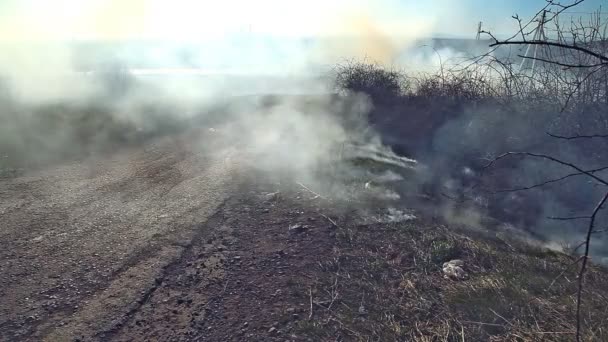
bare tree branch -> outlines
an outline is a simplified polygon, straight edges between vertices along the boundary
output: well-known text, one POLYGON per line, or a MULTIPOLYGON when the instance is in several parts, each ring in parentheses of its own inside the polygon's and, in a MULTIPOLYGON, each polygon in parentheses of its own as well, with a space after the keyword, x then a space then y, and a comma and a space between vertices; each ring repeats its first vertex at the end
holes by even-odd
POLYGON ((608 63, 608 57, 601 54, 575 44, 569 44, 557 42, 546 41, 538 40, 533 40, 527 41, 521 40, 523 41, 498 41, 489 45, 492 47, 502 45, 524 45, 528 44, 531 45, 552 46, 567 49, 579 51, 594 57, 603 62, 604 63, 608 63))
MULTIPOLYGON (((588 100, 602 102, 601 98, 605 97, 605 90, 597 90, 592 78, 600 70, 605 71, 608 64, 608 55, 594 44, 600 40, 605 43, 606 36, 600 33, 601 21, 598 13, 587 25, 581 18, 571 22, 569 31, 564 31, 558 20, 558 16, 565 11, 582 3, 585 0, 573 0, 564 5, 557 0, 546 0, 546 4, 531 20, 524 24, 518 15, 512 16, 517 22, 518 30, 513 36, 501 41, 490 32, 484 32, 495 42, 488 46, 495 48, 505 45, 518 45, 539 46, 560 48, 564 55, 559 59, 554 57, 549 49, 549 56, 536 56, 518 55, 519 58, 542 62, 561 67, 565 70, 571 70, 571 73, 553 74, 555 81, 566 90, 564 94, 567 98, 562 108, 563 112, 573 99, 584 101, 588 100), (554 22, 558 40, 549 40, 538 34, 537 28, 543 29, 548 22, 554 22), (596 91, 591 96, 584 92, 589 90, 596 91), (584 75, 576 70, 583 70, 584 75), (528 27, 535 27, 531 31, 528 27), (598 101, 594 96, 599 97, 598 101)), ((608 192, 606 192, 594 208, 590 216, 549 217, 549 219, 566 221, 577 220, 589 220, 584 241, 575 248, 574 253, 584 245, 583 255, 572 264, 582 263, 578 272, 578 287, 576 305, 576 341, 580 342, 582 337, 582 321, 581 312, 584 280, 589 258, 591 239, 594 234, 608 232, 608 229, 595 230, 598 214, 608 200, 608 192)), ((483 169, 489 168, 498 161, 509 156, 531 157, 545 160, 565 166, 576 172, 528 186, 511 189, 500 190, 495 192, 512 192, 537 188, 573 177, 584 175, 604 185, 608 185, 608 181, 595 173, 608 169, 608 166, 586 171, 574 164, 546 154, 526 152, 507 152, 491 160, 483 169)), ((518 75, 514 82, 505 84, 509 90, 514 87, 515 91, 530 89, 536 91, 535 84, 544 85, 549 79, 537 77, 530 79, 530 86, 518 84, 518 79, 527 82, 526 75, 518 75)), ((581 139, 608 138, 608 134, 577 134, 573 136, 565 136, 547 132, 546 134, 554 138, 571 141, 581 139)), ((565 269, 551 284, 564 274, 565 269)), ((598 82, 607 82, 603 78, 598 82)), ((505 71, 510 72, 508 66, 505 71)))
MULTIPOLYGON (((525 40, 525 36, 530 34, 532 32, 524 33, 524 30, 534 23, 536 18, 544 12, 549 10, 553 6, 557 7, 560 9, 554 12, 550 12, 552 14, 550 18, 545 18, 545 23, 552 21, 560 14, 567 10, 580 4, 586 0, 577 0, 569 4, 564 5, 560 3, 553 0, 546 0, 546 5, 543 7, 533 15, 531 20, 529 20, 526 24, 522 26, 521 21, 518 15, 512 16, 519 22, 519 30, 513 35, 504 41, 509 41, 521 34, 523 38, 522 40, 525 40)), ((490 36, 497 42, 499 41, 488 31, 481 31, 479 32, 487 34, 490 36)))
MULTIPOLYGON (((497 190, 490 192, 496 194, 498 193, 515 192, 529 190, 541 187, 549 184, 554 183, 573 177, 583 175, 585 173, 577 172, 575 173, 571 173, 561 177, 552 179, 539 183, 529 186, 517 188, 497 190)), ((604 167, 598 168, 596 169, 588 170, 585 172, 592 173, 598 172, 608 170, 608 166, 604 167)))
POLYGON ((589 219, 592 217, 590 216, 582 216, 564 217, 550 217, 550 216, 546 218, 551 220, 566 221, 583 219, 589 219))
POLYGON ((587 74, 583 79, 583 80, 578 81, 575 88, 569 93, 567 98, 566 101, 562 107, 561 112, 565 111, 571 101, 573 97, 580 89, 584 82, 585 82, 593 76, 597 72, 603 68, 596 68, 587 74))
POLYGON ((578 134, 574 136, 563 136, 554 134, 547 132, 546 134, 554 138, 562 139, 567 140, 583 139, 600 138, 608 138, 608 134, 601 134, 581 135, 578 134))
POLYGON ((530 56, 518 55, 518 57, 531 60, 539 61, 556 65, 561 66, 567 69, 570 68, 591 68, 595 67, 608 66, 608 62, 602 62, 595 64, 571 64, 567 63, 559 62, 555 60, 551 60, 538 57, 530 56))
POLYGON ((585 1, 586 0, 582 0, 574 1, 576 2, 570 4, 564 5, 559 2, 557 2, 553 0, 545 0, 549 3, 554 6, 560 7, 561 9, 566 10, 572 7, 574 7, 585 1))
POLYGON ((577 320, 576 337, 577 342, 580 342, 581 338, 581 319, 580 315, 581 303, 583 287, 583 280, 586 269, 589 254, 591 238, 595 227, 595 223, 597 215, 600 210, 604 205, 608 199, 608 191, 599 202, 595 208, 591 216, 586 237, 585 242, 585 249, 581 266, 578 276, 577 308, 576 313, 577 320))
POLYGON ((528 156, 537 158, 544 159, 557 163, 571 168, 582 174, 586 175, 591 178, 603 184, 608 186, 608 181, 605 180, 595 175, 591 171, 586 171, 575 165, 569 162, 566 162, 556 158, 548 155, 528 152, 507 152, 495 158, 488 163, 484 168, 488 168, 492 166, 496 162, 507 157, 519 155, 520 156, 528 156))

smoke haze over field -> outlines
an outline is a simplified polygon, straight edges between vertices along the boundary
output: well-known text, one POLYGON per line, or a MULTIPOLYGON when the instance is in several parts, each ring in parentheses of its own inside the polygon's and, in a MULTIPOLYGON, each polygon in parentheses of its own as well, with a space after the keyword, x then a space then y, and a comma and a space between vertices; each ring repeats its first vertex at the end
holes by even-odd
POLYGON ((199 1, 79 1, 62 0, 52 4, 41 1, 13 2, 0 4, 0 43, 4 52, 0 57, 0 76, 8 109, 0 113, 0 119, 10 124, 2 125, 0 147, 6 159, 21 165, 55 160, 75 150, 96 150, 107 144, 111 146, 125 139, 123 130, 152 131, 182 124, 183 120, 200 114, 209 107, 237 95, 290 94, 323 94, 315 112, 302 107, 300 101, 284 97, 267 113, 268 108, 254 101, 246 102, 250 107, 230 106, 225 108, 236 122, 229 135, 234 141, 269 157, 261 159, 268 170, 288 165, 304 174, 327 156, 329 148, 348 138, 352 140, 361 132, 348 131, 342 119, 346 109, 353 120, 363 122, 369 106, 364 99, 352 98, 346 108, 328 99, 334 90, 327 74, 333 63, 351 58, 368 58, 386 64, 390 64, 398 53, 432 31, 434 16, 401 10, 398 17, 392 10, 397 2, 390 0, 373 3, 362 1, 310 2, 293 4, 277 1, 231 1, 223 3, 199 1), (31 141, 45 141, 44 149, 31 141), (242 135, 244 126, 251 134, 242 135), (78 141, 83 136, 87 144, 78 141))
MULTIPOLYGON (((179 0, 170 2, 150 0, 112 1, 85 1, 65 0, 50 2, 33 0, 2 2, 0 6, 0 80, 7 105, 0 118, 6 122, 2 149, 7 158, 39 153, 53 155, 62 151, 25 152, 24 147, 36 136, 69 141, 76 130, 68 122, 57 126, 33 125, 42 119, 55 122, 69 117, 56 108, 49 115, 48 106, 71 106, 68 112, 94 106, 96 114, 87 114, 86 123, 101 116, 99 109, 114 123, 121 122, 139 130, 149 126, 151 107, 157 118, 174 122, 200 113, 202 108, 236 95, 287 93, 326 94, 333 92, 327 75, 334 63, 352 58, 368 58, 388 65, 405 49, 410 48, 419 38, 431 35, 437 14, 416 11, 393 0, 387 0, 371 3, 366 1, 304 2, 295 4, 278 1, 236 1, 220 2, 179 0)), ((291 104, 278 107, 288 113, 291 104)), ((260 111, 245 109, 243 115, 260 111)), ((291 116, 286 114, 276 119, 287 120, 291 116)), ((314 127, 309 123, 303 122, 301 127, 314 127)))
MULTIPOLYGON (((442 0, 428 2, 385 0, 372 2, 360 0, 286 2, 273 0, 247 1, 234 0, 223 2, 180 0, 170 2, 157 0, 93 0, 85 1, 67 0, 53 1, 30 0, 1 2, 0 7, 0 45, 4 53, 0 57, 0 76, 13 88, 15 96, 34 102, 66 98, 81 99, 101 91, 98 84, 83 83, 80 75, 71 75, 74 71, 106 69, 110 67, 157 69, 178 69, 191 68, 203 73, 220 74, 288 75, 326 71, 332 64, 352 58, 368 60, 400 68, 418 69, 422 66, 434 67, 452 57, 462 55, 447 48, 438 48, 439 56, 429 48, 419 47, 428 43, 421 40, 445 31, 473 38, 477 27, 474 20, 465 23, 458 19, 474 13, 476 7, 468 1, 455 6, 453 2, 442 0)), ((227 92, 211 83, 210 91, 227 92)))
MULTIPOLYGON (((432 72, 451 60, 485 52, 487 42, 461 39, 428 40, 437 36, 475 37, 477 21, 492 18, 484 27, 510 33, 514 26, 496 18, 507 17, 501 4, 479 11, 479 1, 407 1, 387 0, 373 1, 353 0, 292 2, 273 0, 252 1, 136 0, 123 1, 32 0, 0 2, 0 97, 0 153, 4 159, 21 167, 60 160, 65 157, 113 147, 130 141, 132 133, 174 132, 196 116, 214 122, 226 116, 233 120, 223 133, 227 142, 244 147, 258 157, 259 167, 270 173, 287 174, 314 184, 318 166, 332 159, 335 147, 346 141, 369 144, 374 148, 390 153, 367 123, 367 116, 373 107, 368 98, 355 95, 337 100, 331 95, 335 90, 329 75, 334 65, 349 60, 367 60, 390 68, 432 72), (267 106, 256 99, 240 99, 212 113, 209 107, 230 102, 233 96, 276 94, 274 106, 267 106), (315 94, 316 104, 308 106, 294 94, 315 94)), ((437 177, 446 183, 453 182, 450 168, 471 167, 453 163, 476 153, 499 153, 509 149, 539 146, 547 140, 531 138, 551 120, 542 118, 537 126, 493 108, 462 106, 446 114, 445 121, 419 140, 429 140, 429 160, 436 163, 421 182, 437 177)), ((541 203, 539 213, 557 214, 569 206, 551 196, 536 196, 541 203)), ((557 176, 537 165, 524 164, 536 175, 557 176)), ((534 178, 525 172, 519 180, 511 174, 503 177, 514 182, 534 178)), ((416 108, 399 109, 399 115, 419 114, 416 108)), ((519 2, 525 14, 530 12, 529 7, 519 2)), ((567 151, 566 156, 577 156, 575 151, 567 151)), ((578 202, 588 204, 589 197, 578 202)))
MULTIPOLYGON (((311 68, 320 68, 348 58, 367 58, 384 63, 390 63, 397 53, 410 46, 417 38, 429 35, 433 27, 435 14, 424 15, 414 12, 400 11, 398 16, 391 11, 398 3, 390 0, 371 3, 364 1, 308 2, 295 4, 278 1, 236 1, 220 2, 179 0, 170 2, 147 0, 113 1, 83 1, 63 0, 51 3, 45 1, 9 2, 0 4, 0 43, 3 53, 0 59, 0 75, 13 91, 13 95, 28 102, 35 102, 66 98, 79 99, 100 92, 99 85, 92 82, 83 82, 82 75, 72 75, 76 71, 105 69, 109 67, 161 69, 174 68, 190 68, 212 74, 246 74, 269 76, 309 73, 311 68)), ((230 90, 212 83, 205 90, 213 92, 230 90)), ((171 88, 166 90, 176 97, 180 93, 171 88)))
MULTIPOLYGON (((479 20, 498 37, 518 31, 512 13, 528 17, 551 1, 405 0, 0 0, 0 237, 0 340, 128 340, 170 338, 204 340, 302 338, 382 339, 380 330, 399 339, 462 339, 482 336, 571 336, 577 286, 584 282, 573 262, 583 249, 593 260, 586 275, 585 304, 592 303, 594 313, 604 309, 591 294, 605 277, 594 265, 608 262, 608 210, 599 210, 595 227, 589 226, 591 212, 608 189, 608 139, 578 139, 578 134, 608 135, 608 63, 590 78, 584 69, 539 62, 534 70, 519 67, 527 46, 509 45, 491 50, 488 37, 475 39, 479 20), (488 301, 498 307, 481 311, 488 301)), ((583 325, 603 326, 585 319, 583 325)))
POLYGON ((234 0, 222 2, 179 0, 169 2, 154 0, 105 1, 99 0, 85 1, 61 0, 51 3, 44 1, 4 2, 0 7, 0 14, 3 19, 1 41, 38 41, 103 40, 107 41, 150 40, 197 41, 245 32, 274 36, 289 36, 293 37, 339 35, 352 34, 360 31, 349 17, 364 14, 371 17, 384 30, 394 35, 411 35, 432 27, 435 18, 443 12, 441 5, 447 2, 438 3, 431 12, 422 13, 417 6, 393 0, 384 0, 376 2, 342 0, 327 2, 318 0, 287 3, 275 0, 245 1, 234 0))

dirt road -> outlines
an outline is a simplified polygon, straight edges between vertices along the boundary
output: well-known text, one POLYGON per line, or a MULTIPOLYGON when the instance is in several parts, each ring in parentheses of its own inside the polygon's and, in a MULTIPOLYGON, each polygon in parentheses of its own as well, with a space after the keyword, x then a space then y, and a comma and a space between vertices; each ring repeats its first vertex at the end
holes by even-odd
POLYGON ((211 132, 200 130, 170 138, 164 138, 142 147, 84 161, 60 165, 16 178, 0 180, 0 341, 33 340, 65 341, 78 339, 87 340, 115 325, 117 321, 140 303, 155 284, 160 273, 187 249, 194 237, 206 233, 204 224, 227 198, 234 184, 230 166, 225 154, 209 147, 212 142, 211 132))

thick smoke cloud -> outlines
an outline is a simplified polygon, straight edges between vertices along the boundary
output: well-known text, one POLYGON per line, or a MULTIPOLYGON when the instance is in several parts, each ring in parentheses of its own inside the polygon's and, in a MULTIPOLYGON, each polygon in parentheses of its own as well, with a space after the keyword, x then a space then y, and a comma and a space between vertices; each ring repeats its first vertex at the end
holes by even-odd
POLYGON ((4 164, 20 167, 37 166, 67 157, 94 154, 155 132, 170 132, 186 122, 203 116, 207 122, 220 121, 214 115, 230 117, 234 122, 225 136, 262 156, 260 164, 267 170, 281 171, 285 164, 302 173, 298 178, 313 178, 310 171, 333 155, 332 148, 347 140, 373 141, 374 148, 381 149, 379 139, 370 139, 364 121, 370 104, 355 95, 342 105, 332 97, 331 81, 327 76, 334 63, 349 59, 367 58, 389 65, 398 54, 432 31, 433 19, 410 14, 395 18, 389 11, 396 2, 387 0, 372 4, 364 1, 326 3, 322 1, 290 6, 278 1, 262 1, 254 5, 244 1, 215 4, 209 2, 175 1, 171 5, 158 1, 81 1, 63 0, 51 4, 40 1, 1 4, 0 44, 4 53, 0 57, 0 78, 3 104, 0 149, 4 164), (256 101, 245 101, 246 105, 223 106, 221 115, 210 109, 230 101, 234 96, 275 94, 277 104, 270 109, 256 101), (289 95, 314 94, 319 99, 314 112, 289 95), (284 13, 286 18, 277 18, 276 11, 284 13))
MULTIPOLYGON (((391 12, 400 6, 396 1, 312 1, 305 5, 276 1, 247 2, 229 1, 221 4, 180 0, 169 2, 145 0, 115 1, 61 1, 0 4, 0 100, 0 165, 37 166, 59 161, 66 157, 86 155, 128 142, 131 136, 177 131, 189 120, 200 118, 216 127, 226 143, 247 152, 259 169, 278 178, 287 176, 316 188, 327 188, 328 180, 321 177, 318 170, 335 162, 340 146, 347 142, 367 145, 369 150, 392 154, 367 124, 367 115, 372 107, 369 99, 355 95, 339 99, 334 96, 329 74, 333 65, 348 60, 365 60, 409 72, 431 72, 454 64, 468 56, 448 47, 427 45, 425 39, 434 33, 440 17, 408 6, 403 11, 391 12), (271 107, 250 95, 274 94, 274 103, 271 107), (314 105, 301 99, 297 94, 315 95, 314 105)), ((548 119, 536 116, 537 123, 507 115, 493 107, 467 108, 454 119, 446 122, 430 137, 430 148, 420 151, 428 165, 420 168, 414 183, 401 192, 418 192, 428 183, 435 183, 457 192, 465 169, 475 173, 483 161, 470 161, 470 156, 543 146, 547 139, 541 134, 548 119)), ((562 198, 548 193, 514 195, 493 205, 517 208, 513 203, 540 203, 533 220, 527 220, 522 213, 530 208, 512 212, 522 225, 532 225, 551 241, 572 240, 579 234, 563 223, 540 221, 538 217, 551 216, 588 207, 594 196, 586 196, 580 191, 581 181, 574 180, 563 187, 569 193, 562 198)), ((537 163, 527 162, 519 165, 520 173, 505 169, 504 187, 555 177, 561 170, 551 170, 537 163)), ((483 228, 481 210, 460 211, 452 205, 441 206, 443 217, 454 223, 483 228)), ((363 182, 382 177, 343 166, 334 172, 363 182)), ((565 154, 573 161, 583 162, 576 150, 565 154)), ((439 1, 437 7, 452 8, 451 3, 439 1)), ((478 205, 486 207, 489 199, 480 197, 478 205)))
MULTIPOLYGON (((93 69, 98 70, 108 64, 117 63, 129 68, 194 68, 210 73, 282 75, 289 73, 309 73, 311 68, 330 65, 348 58, 365 58, 385 64, 393 64, 395 57, 421 37, 428 37, 433 30, 436 18, 428 14, 406 12, 411 6, 388 0, 371 3, 364 1, 313 2, 289 4, 279 1, 229 1, 225 3, 179 0, 170 3, 152 0, 105 1, 97 0, 81 1, 61 0, 51 3, 43 1, 14 2, 0 5, 0 42, 3 52, 0 62, 0 73, 20 97, 29 102, 69 97, 76 99, 100 91, 96 87, 82 84, 74 72, 93 69)), ((217 85, 209 85, 213 91, 217 85)))

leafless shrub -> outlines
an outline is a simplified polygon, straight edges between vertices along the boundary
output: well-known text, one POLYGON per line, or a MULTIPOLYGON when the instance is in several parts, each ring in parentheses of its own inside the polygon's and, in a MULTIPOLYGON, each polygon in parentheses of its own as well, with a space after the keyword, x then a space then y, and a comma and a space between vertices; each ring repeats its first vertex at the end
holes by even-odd
POLYGON ((364 61, 360 62, 349 61, 345 63, 337 65, 335 69, 335 84, 338 89, 368 95, 375 104, 380 104, 394 101, 400 98, 408 88, 407 78, 400 72, 396 70, 388 70, 378 64, 364 61))

